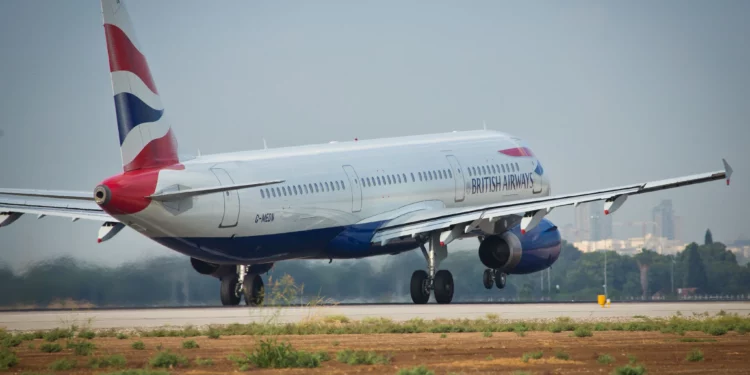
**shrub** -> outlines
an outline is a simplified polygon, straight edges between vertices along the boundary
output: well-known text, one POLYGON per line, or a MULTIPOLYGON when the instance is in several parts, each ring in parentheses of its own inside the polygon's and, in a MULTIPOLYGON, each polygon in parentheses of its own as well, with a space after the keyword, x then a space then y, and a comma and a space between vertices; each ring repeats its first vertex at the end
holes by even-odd
POLYGON ((43 337, 46 341, 53 342, 59 339, 66 338, 73 338, 73 331, 66 329, 57 328, 47 332, 43 334, 43 337))
POLYGON ((601 364, 610 364, 614 362, 615 362, 614 358, 611 356, 607 354, 602 354, 597 358, 597 362, 601 364))
POLYGON ((275 339, 270 339, 266 340, 261 340, 256 347, 251 353, 246 353, 241 357, 230 356, 230 360, 234 361, 242 371, 248 370, 250 363, 260 368, 312 368, 319 367, 321 362, 330 359, 326 352, 312 353, 296 350, 287 342, 277 343, 275 339))
POLYGON ((563 360, 569 360, 570 358, 569 354, 561 351, 559 351, 555 353, 555 358, 563 360))
POLYGON ((120 354, 117 354, 106 357, 91 358, 89 361, 89 366, 93 369, 112 367, 121 368, 126 366, 126 360, 124 356, 120 354))
POLYGON ((22 342, 23 341, 19 336, 7 335, 0 342, 0 347, 10 348, 19 346, 22 342))
POLYGON ((211 358, 206 358, 204 359, 199 357, 195 359, 195 363, 199 366, 213 366, 213 362, 211 358))
POLYGON ((219 339, 220 337, 220 335, 219 330, 216 329, 212 327, 211 329, 210 327, 207 333, 208 338, 213 339, 219 339))
POLYGON ((72 341, 67 343, 67 348, 73 349, 75 354, 81 356, 87 356, 91 354, 96 347, 93 343, 86 341, 80 341, 74 342, 72 341))
POLYGON ((484 331, 483 333, 483 337, 488 338, 492 337, 493 335, 494 334, 490 331, 484 331))
POLYGON ((88 330, 83 330, 78 333, 78 338, 87 339, 92 339, 96 336, 95 332, 88 330))
POLYGON ((388 356, 379 355, 375 352, 356 351, 350 350, 345 350, 337 353, 336 357, 337 361, 351 365, 358 365, 363 364, 367 365, 382 364, 389 364, 392 359, 388 356))
POLYGON ((57 343, 45 343, 40 346, 40 351, 47 353, 51 353, 60 352, 62 349, 61 345, 57 343))
POLYGON ((398 375, 434 375, 434 372, 422 365, 419 366, 411 368, 400 369, 397 374, 398 375))
POLYGON ((614 374, 619 375, 641 375, 646 373, 646 368, 641 365, 627 365, 615 369, 614 374))
POLYGON ((149 360, 149 364, 154 367, 169 368, 176 367, 180 365, 184 366, 188 364, 188 361, 186 357, 182 355, 173 353, 167 351, 165 352, 159 352, 153 357, 149 360))
POLYGON ((65 358, 64 359, 60 359, 55 361, 49 365, 49 369, 55 371, 64 371, 72 369, 76 366, 76 362, 77 361, 65 358))
POLYGON ((169 373, 165 371, 158 370, 138 369, 130 369, 128 370, 121 370, 113 372, 106 373, 102 375, 169 375, 169 373))
POLYGON ((522 361, 525 363, 529 361, 529 359, 539 359, 543 357, 543 351, 536 351, 538 352, 534 352, 524 353, 522 357, 522 361))
POLYGON ((128 338, 128 335, 127 335, 123 333, 119 332, 116 334, 116 338, 120 340, 123 340, 128 338))
POLYGON ((182 347, 185 349, 194 349, 199 348, 199 345, 193 340, 187 340, 182 343, 182 347))
POLYGON ((591 330, 585 327, 579 327, 574 330, 574 336, 577 337, 589 337, 593 336, 593 334, 591 330))
POLYGON ((18 358, 15 353, 6 348, 4 349, 0 349, 0 370, 6 370, 18 364, 18 358))
POLYGON ((704 328, 704 332, 708 334, 716 336, 720 336, 726 334, 728 330, 726 327, 716 324, 712 324, 705 327, 704 328))
POLYGON ((145 344, 141 341, 136 341, 131 344, 131 348, 135 349, 136 350, 144 350, 145 348, 145 344))
POLYGON ((694 362, 703 361, 704 357, 702 351, 698 349, 694 349, 690 352, 689 352, 686 358, 687 361, 694 362))
POLYGON ((443 338, 447 338, 447 335, 444 333, 443 332, 440 336, 441 340, 443 338))

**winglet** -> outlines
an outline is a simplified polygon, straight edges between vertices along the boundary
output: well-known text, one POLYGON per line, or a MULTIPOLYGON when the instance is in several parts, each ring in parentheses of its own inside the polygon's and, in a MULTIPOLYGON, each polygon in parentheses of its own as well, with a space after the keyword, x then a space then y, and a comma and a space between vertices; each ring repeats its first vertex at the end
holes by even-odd
POLYGON ((731 184, 730 183, 730 178, 733 171, 731 167, 725 159, 722 159, 723 165, 724 165, 726 180, 727 185, 731 184))

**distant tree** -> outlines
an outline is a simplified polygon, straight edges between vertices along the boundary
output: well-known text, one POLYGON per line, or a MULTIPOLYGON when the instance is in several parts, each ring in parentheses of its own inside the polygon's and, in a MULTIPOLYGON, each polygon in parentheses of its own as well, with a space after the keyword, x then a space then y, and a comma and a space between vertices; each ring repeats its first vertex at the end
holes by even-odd
POLYGON ((639 267, 640 273, 640 280, 642 291, 642 298, 648 299, 650 295, 649 290, 649 280, 648 276, 651 265, 655 263, 655 262, 659 256, 659 254, 651 250, 646 249, 642 248, 641 252, 634 256, 639 267))
POLYGON ((712 234, 709 228, 706 232, 705 235, 704 245, 709 245, 713 244, 712 234))
POLYGON ((687 288, 696 288, 701 291, 705 291, 707 284, 707 278, 704 264, 699 251, 698 245, 695 243, 691 243, 686 247, 684 257, 686 271, 684 275, 684 279, 683 286, 687 288))

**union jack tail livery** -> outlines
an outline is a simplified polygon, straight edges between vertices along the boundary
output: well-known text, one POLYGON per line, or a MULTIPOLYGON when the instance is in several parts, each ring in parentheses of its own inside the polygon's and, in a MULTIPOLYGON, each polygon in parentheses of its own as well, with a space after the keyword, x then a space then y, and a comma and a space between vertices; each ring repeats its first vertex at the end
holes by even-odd
POLYGON ((119 135, 123 168, 125 172, 142 169, 164 167, 178 163, 177 142, 170 125, 164 114, 164 109, 145 57, 142 53, 134 32, 127 10, 120 0, 103 0, 102 7, 104 24, 119 135))

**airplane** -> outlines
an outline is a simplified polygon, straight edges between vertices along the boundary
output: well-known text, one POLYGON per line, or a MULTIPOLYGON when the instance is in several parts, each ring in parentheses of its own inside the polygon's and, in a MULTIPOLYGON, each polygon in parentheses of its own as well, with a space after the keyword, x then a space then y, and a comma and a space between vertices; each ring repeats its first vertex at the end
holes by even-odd
POLYGON ((529 144, 519 138, 500 132, 483 130, 341 142, 188 157, 178 155, 178 144, 122 0, 101 0, 101 4, 114 97, 123 172, 105 179, 91 192, 0 189, 0 227, 8 226, 25 214, 101 221, 98 242, 109 241, 126 226, 170 249, 188 256, 196 272, 219 278, 221 305, 262 305, 264 289, 262 276, 277 262, 294 259, 354 259, 421 250, 427 267, 413 272, 409 289, 414 304, 427 304, 432 293, 436 302, 445 305, 453 300, 454 286, 452 273, 439 267, 454 240, 478 239, 478 258, 486 268, 481 278, 486 289, 505 287, 508 275, 539 272, 553 265, 561 252, 561 237, 558 228, 545 216, 554 208, 604 200, 604 214, 614 214, 630 196, 724 179, 729 186, 732 169, 723 158, 723 170, 682 177, 569 194, 552 195, 550 179, 529 144))

